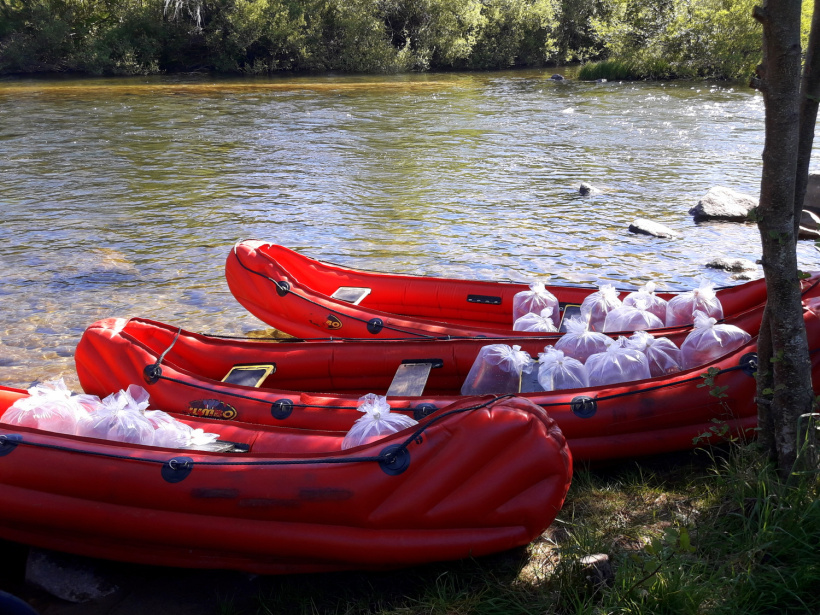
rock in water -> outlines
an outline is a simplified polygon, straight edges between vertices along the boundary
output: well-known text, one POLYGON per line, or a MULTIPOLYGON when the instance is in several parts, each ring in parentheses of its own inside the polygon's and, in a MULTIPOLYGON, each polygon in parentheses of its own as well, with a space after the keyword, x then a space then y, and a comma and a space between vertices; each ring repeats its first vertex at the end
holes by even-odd
POLYGON ((663 225, 643 218, 639 218, 629 225, 629 231, 633 233, 653 236, 661 238, 675 238, 679 237, 679 233, 663 225))
POLYGON ((713 259, 705 264, 706 267, 716 269, 720 269, 731 272, 736 272, 757 271, 757 264, 750 260, 739 258, 733 259, 720 257, 713 259))
POLYGON ((753 197, 725 187, 718 186, 710 189, 697 205, 689 210, 690 214, 694 216, 695 221, 716 220, 742 222, 748 221, 749 212, 758 205, 758 201, 753 197))

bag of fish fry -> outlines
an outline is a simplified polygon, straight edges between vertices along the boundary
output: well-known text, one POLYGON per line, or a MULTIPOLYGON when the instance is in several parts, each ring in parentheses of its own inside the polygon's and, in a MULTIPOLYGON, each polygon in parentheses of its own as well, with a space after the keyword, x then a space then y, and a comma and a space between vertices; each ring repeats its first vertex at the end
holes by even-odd
POLYGON ((566 323, 566 333, 555 343, 555 349, 562 351, 564 355, 585 363, 589 356, 603 352, 613 341, 610 337, 600 332, 590 331, 586 320, 579 317, 569 319, 566 323))
POLYGON ((709 363, 735 350, 748 343, 751 339, 751 335, 736 326, 727 324, 717 324, 715 319, 700 311, 696 311, 693 330, 687 336, 681 346, 682 361, 684 369, 688 369, 709 363))
POLYGON ((646 331, 637 331, 627 339, 626 346, 640 351, 647 357, 651 376, 655 377, 679 372, 683 369, 682 354, 680 349, 667 337, 656 338, 646 331))
POLYGON ((417 424, 416 420, 402 414, 392 413, 386 397, 368 393, 360 398, 357 410, 365 414, 354 422, 354 424, 345 436, 342 443, 342 450, 370 443, 417 424))
POLYGON ((683 326, 693 324, 696 310, 702 312, 707 316, 719 320, 723 318, 723 309, 714 289, 714 284, 706 280, 702 280, 698 288, 678 295, 669 300, 667 307, 666 318, 665 322, 667 327, 683 326))
POLYGON ((589 357, 585 364, 588 370, 590 386, 609 385, 651 378, 648 361, 645 355, 641 352, 625 346, 625 338, 620 338, 617 342, 610 345, 605 352, 596 354, 589 357))
POLYGON ((513 331, 536 332, 545 332, 543 333, 558 332, 553 317, 553 307, 548 307, 541 310, 540 314, 532 313, 525 314, 516 320, 513 326, 513 331))
POLYGON ((636 302, 643 301, 645 305, 644 309, 650 312, 659 318, 664 324, 666 320, 667 301, 661 297, 655 294, 655 282, 648 282, 638 290, 630 293, 623 299, 623 304, 632 307, 636 307, 636 302))
POLYGON ((551 346, 546 346, 544 352, 539 354, 538 380, 544 391, 549 391, 589 387, 588 371, 585 365, 576 359, 564 355, 563 351, 557 350, 551 346))
POLYGON ((520 392, 522 373, 526 370, 532 369, 532 361, 530 355, 518 345, 511 346, 503 344, 493 344, 482 347, 469 372, 461 389, 461 395, 505 394, 520 392))
POLYGON ((79 426, 88 419, 89 412, 100 404, 99 397, 91 395, 72 395, 61 377, 59 380, 37 384, 28 389, 28 396, 16 400, 3 414, 0 421, 7 424, 72 435, 76 434, 79 426))
POLYGON ((530 284, 530 290, 517 293, 513 298, 513 320, 514 322, 523 316, 529 313, 541 314, 542 310, 546 308, 553 308, 552 319, 556 331, 559 323, 559 301, 551 292, 547 290, 543 281, 539 280, 530 284))
POLYGON ((136 444, 153 445, 154 427, 145 415, 145 411, 148 405, 148 393, 141 387, 137 385, 130 385, 126 391, 121 390, 104 398, 100 405, 78 431, 78 435, 136 444))
POLYGON ((635 301, 633 306, 624 304, 608 313, 605 319, 603 329, 604 332, 614 332, 633 331, 662 328, 664 324, 663 321, 654 314, 646 309, 646 304, 644 300, 640 299, 635 301))
POLYGON ((580 308, 581 314, 588 322, 588 328, 593 331, 603 331, 604 324, 607 314, 623 304, 618 297, 619 293, 612 284, 604 284, 599 286, 599 291, 593 293, 587 296, 583 301, 580 308))

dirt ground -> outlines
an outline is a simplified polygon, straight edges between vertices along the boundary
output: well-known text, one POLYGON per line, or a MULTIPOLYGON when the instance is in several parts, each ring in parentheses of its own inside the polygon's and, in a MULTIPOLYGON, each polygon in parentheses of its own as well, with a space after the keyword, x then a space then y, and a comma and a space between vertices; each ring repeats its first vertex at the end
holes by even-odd
POLYGON ((14 543, 0 541, 0 589, 22 599, 42 615, 209 615, 213 613, 231 613, 256 612, 260 599, 272 579, 234 571, 177 569, 129 564, 76 558, 82 567, 90 566, 95 574, 116 590, 101 599, 80 603, 74 603, 56 597, 26 582, 26 563, 29 552, 28 547, 14 543))

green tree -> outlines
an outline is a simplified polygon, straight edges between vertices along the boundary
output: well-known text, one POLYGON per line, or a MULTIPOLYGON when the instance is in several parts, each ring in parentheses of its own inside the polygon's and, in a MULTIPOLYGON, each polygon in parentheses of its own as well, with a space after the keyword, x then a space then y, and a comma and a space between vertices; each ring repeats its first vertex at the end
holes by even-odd
POLYGON ((797 267, 796 242, 799 213, 802 208, 816 121, 817 103, 820 98, 820 74, 818 50, 820 37, 820 0, 816 0, 808 46, 804 63, 800 46, 801 0, 765 0, 763 6, 755 9, 754 15, 763 27, 763 59, 753 83, 764 95, 766 115, 760 202, 757 215, 762 247, 762 259, 768 298, 759 339, 759 364, 757 391, 760 437, 783 476, 788 476, 797 462, 802 443, 808 441, 813 451, 813 430, 800 429, 799 416, 814 411, 814 401, 811 376, 811 364, 800 296, 800 275, 797 267))

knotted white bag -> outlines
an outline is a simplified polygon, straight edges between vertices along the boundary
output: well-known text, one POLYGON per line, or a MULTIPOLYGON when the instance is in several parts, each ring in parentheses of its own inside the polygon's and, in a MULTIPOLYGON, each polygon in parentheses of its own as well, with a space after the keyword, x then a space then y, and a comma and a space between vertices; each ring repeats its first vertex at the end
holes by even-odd
POLYGON ((530 285, 530 290, 517 293, 513 298, 513 320, 514 322, 523 316, 529 313, 540 314, 544 308, 553 308, 552 319, 556 331, 559 323, 559 301, 551 292, 546 289, 544 281, 538 280, 530 285))
POLYGON ((734 325, 722 324, 716 324, 716 320, 699 311, 695 311, 694 328, 687 336, 681 346, 681 350, 684 370, 709 363, 726 354, 735 350, 748 343, 751 339, 751 335, 734 325))
POLYGON ((103 399, 100 406, 92 415, 89 421, 85 422, 78 431, 78 435, 136 444, 149 445, 153 444, 154 427, 144 414, 148 404, 148 392, 138 385, 130 385, 126 391, 120 391, 110 395, 103 399))
POLYGON ((461 389, 461 395, 505 394, 519 392, 520 388, 521 376, 525 369, 531 369, 531 356, 517 345, 511 347, 504 344, 493 344, 482 347, 469 372, 461 389))
POLYGON ((346 435, 342 443, 343 450, 372 442, 417 424, 416 420, 401 414, 392 414, 386 397, 368 393, 359 399, 358 411, 363 412, 364 416, 357 419, 352 427, 346 435))
POLYGON ((639 298, 631 307, 625 304, 607 313, 604 323, 603 332, 611 332, 634 331, 659 328, 663 328, 663 321, 654 314, 646 309, 646 302, 639 298))
POLYGON ((658 317, 662 322, 666 323, 666 317, 667 301, 655 294, 655 282, 648 282, 637 291, 633 291, 626 296, 623 301, 624 305, 636 307, 636 301, 644 301, 646 310, 658 317))
POLYGON ((667 303, 666 326, 671 327, 689 325, 693 323, 696 311, 701 311, 707 316, 719 320, 723 318, 723 309, 714 289, 714 284, 706 280, 702 280, 698 288, 675 296, 667 303))
POLYGON ((618 297, 618 291, 610 284, 604 284, 599 286, 599 291, 593 293, 587 296, 583 301, 580 308, 581 314, 587 321, 589 329, 595 331, 602 331, 607 314, 611 311, 622 305, 622 303, 618 297))
POLYGON ((668 337, 656 338, 645 331, 636 331, 626 342, 627 346, 644 353, 648 360, 651 376, 655 377, 678 372, 683 369, 681 350, 668 337))
POLYGON ((585 365, 588 370, 590 386, 597 386, 614 384, 638 380, 647 379, 651 377, 647 358, 644 354, 634 349, 623 346, 626 338, 620 338, 618 342, 611 344, 605 352, 590 356, 585 365))
POLYGON ((152 445, 160 447, 173 448, 185 448, 213 443, 219 438, 219 434, 206 432, 200 428, 195 429, 160 410, 150 410, 145 412, 145 416, 154 428, 152 445))
POLYGON ((532 313, 527 313, 516 320, 513 327, 513 331, 542 332, 558 332, 553 317, 553 307, 548 307, 541 310, 540 314, 532 313))
POLYGON ((72 435, 77 433, 78 426, 88 418, 89 411, 101 403, 97 396, 81 394, 72 396, 63 379, 58 380, 38 384, 28 389, 29 396, 17 400, 3 414, 0 421, 7 424, 72 435))
POLYGON ((538 382, 545 391, 549 391, 589 387, 588 371, 584 364, 574 358, 565 356, 563 352, 547 345, 544 352, 539 354, 538 382))
POLYGON ((585 363, 589 356, 602 352, 614 341, 603 333, 589 330, 585 318, 571 318, 566 323, 566 332, 555 345, 556 349, 562 351, 565 356, 571 357, 585 363))

